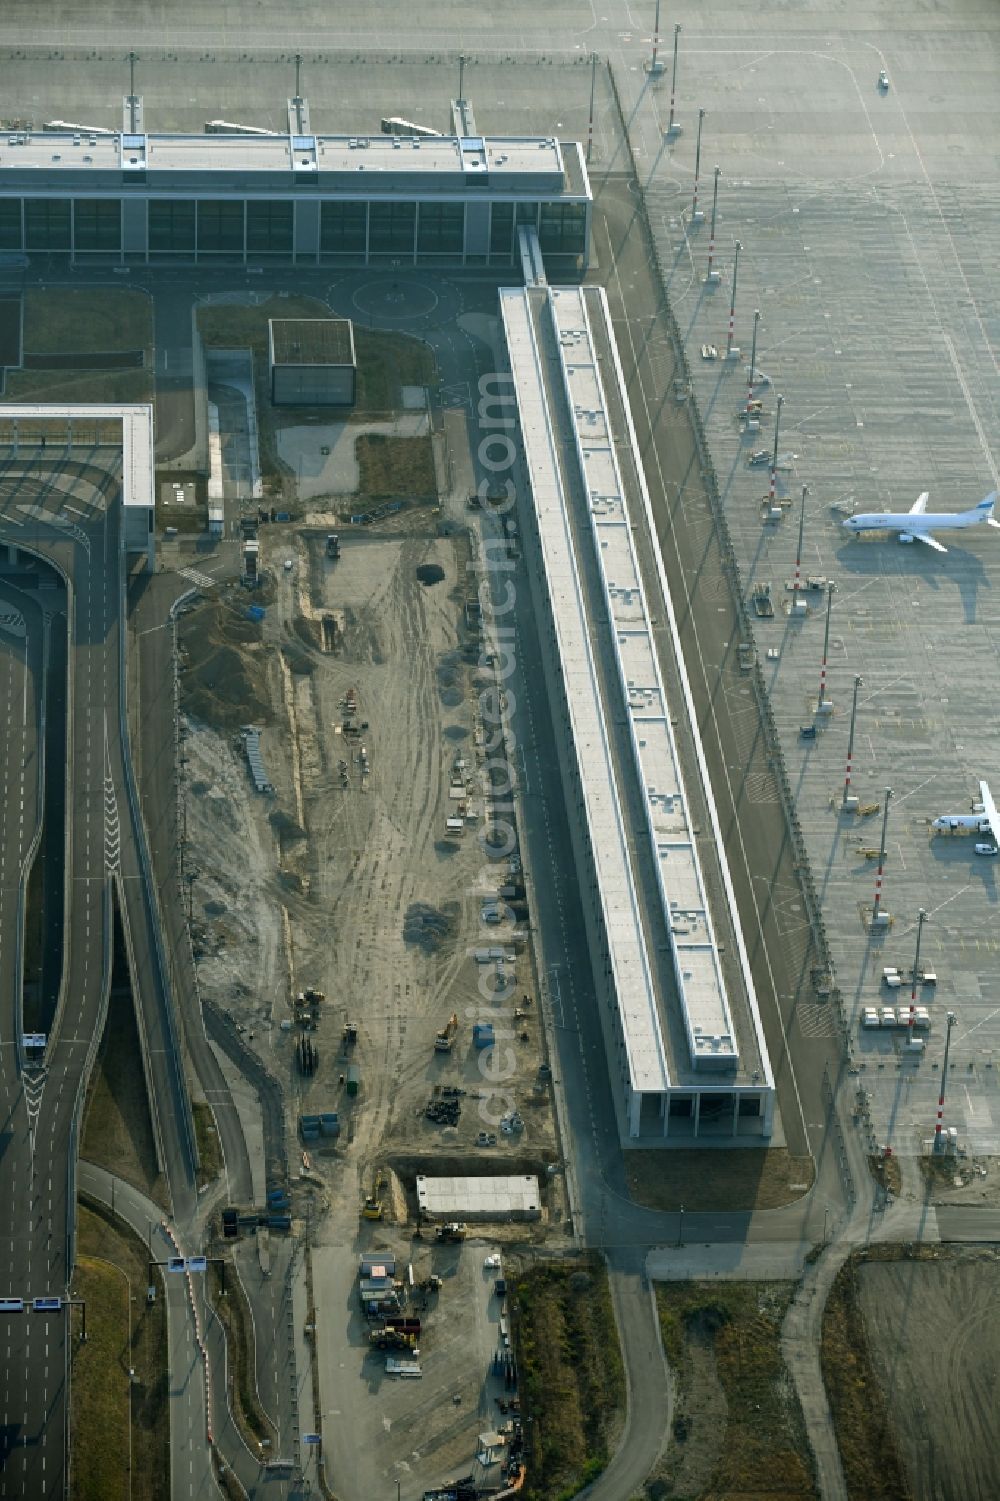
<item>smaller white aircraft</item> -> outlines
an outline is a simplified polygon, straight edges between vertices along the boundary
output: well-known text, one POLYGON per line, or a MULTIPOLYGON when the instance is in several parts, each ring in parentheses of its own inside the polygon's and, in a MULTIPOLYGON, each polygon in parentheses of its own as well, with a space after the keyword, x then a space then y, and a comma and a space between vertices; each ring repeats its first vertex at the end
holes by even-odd
POLYGON ((985 855, 990 854, 996 855, 1000 847, 1000 816, 989 787, 986 781, 980 781, 980 795, 986 820, 993 842, 992 846, 985 844, 976 846, 976 853, 985 855))
POLYGON ((927 513, 928 491, 921 494, 908 513, 868 513, 852 516, 842 523, 845 528, 855 533, 870 530, 896 531, 902 543, 921 542, 941 553, 947 552, 946 548, 933 537, 933 531, 945 529, 961 529, 984 523, 996 527, 1000 525, 993 517, 993 510, 998 498, 998 492, 994 491, 973 508, 957 513, 927 513))
MULTIPOLYGON (((995 846, 1000 846, 1000 817, 988 784, 982 780, 979 785, 981 802, 973 804, 973 811, 968 814, 942 815, 931 822, 931 829, 936 832, 956 832, 963 831, 974 832, 983 836, 992 836, 995 846)), ((977 843, 977 852, 986 852, 986 847, 992 851, 993 846, 984 846, 982 851, 977 843)))
POLYGON ((933 820, 931 827, 933 831, 944 832, 972 831, 985 835, 990 833, 990 825, 988 819, 981 813, 969 815, 943 815, 933 820))

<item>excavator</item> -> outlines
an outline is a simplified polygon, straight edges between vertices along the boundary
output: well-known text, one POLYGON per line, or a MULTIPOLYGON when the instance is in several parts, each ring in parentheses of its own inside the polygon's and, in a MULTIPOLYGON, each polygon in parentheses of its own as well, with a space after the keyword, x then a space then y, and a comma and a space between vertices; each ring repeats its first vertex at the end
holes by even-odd
POLYGON ((381 1196, 386 1180, 383 1172, 380 1168, 373 1176, 371 1192, 365 1197, 362 1210, 362 1217, 367 1220, 381 1220, 383 1216, 383 1205, 381 1196))

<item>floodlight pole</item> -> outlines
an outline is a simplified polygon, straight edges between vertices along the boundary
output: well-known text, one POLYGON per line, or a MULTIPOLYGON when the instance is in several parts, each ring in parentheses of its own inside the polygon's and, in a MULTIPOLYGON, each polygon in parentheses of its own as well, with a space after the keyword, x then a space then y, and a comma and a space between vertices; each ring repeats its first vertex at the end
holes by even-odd
POLYGON ((672 132, 675 128, 675 106, 678 48, 678 41, 681 25, 675 23, 674 33, 672 79, 668 132, 672 132))
POLYGON ((823 653, 820 676, 818 710, 822 714, 826 691, 826 679, 832 606, 832 601, 836 586, 833 582, 829 582, 827 590, 827 605, 825 625, 823 653))
POLYGON ((949 1061, 951 1031, 957 1019, 956 1013, 949 1011, 946 1018, 947 1024, 945 1049, 933 1146, 934 1153, 942 1152, 944 1144, 942 1135, 943 1121, 943 1112, 947 1082, 947 1073, 949 1061))
POLYGON ((721 169, 717 164, 714 169, 713 203, 712 208, 708 262, 706 281, 711 282, 713 278, 713 265, 715 245, 719 180, 721 169))
POLYGON ((698 196, 700 169, 700 160, 703 122, 706 112, 705 108, 700 108, 699 113, 696 143, 696 154, 694 176, 692 210, 691 219, 692 223, 700 222, 698 215, 698 196))
POLYGON ((735 251, 731 295, 731 300, 727 340, 726 357, 729 358, 733 347, 734 333, 735 304, 740 251, 742 247, 738 239, 735 243, 735 251))
POLYGON ((847 763, 842 805, 842 809, 846 809, 848 800, 851 781, 853 753, 859 690, 863 683, 863 678, 859 675, 854 678, 854 685, 847 757, 847 763))
POLYGON ((656 5, 654 29, 653 47, 649 70, 651 78, 656 76, 659 41, 660 23, 661 0, 656 0, 656 5))
POLYGON ((460 73, 459 90, 459 102, 464 102, 464 70, 466 59, 463 53, 459 58, 460 73))
POLYGON ((595 103, 597 53, 591 53, 591 82, 587 148, 586 153, 586 161, 590 163, 592 152, 595 103))
POLYGON ((918 913, 918 922, 915 953, 912 975, 911 992, 908 1022, 908 1040, 912 1040, 915 1022, 915 1015, 916 997, 919 980, 919 967, 921 947, 922 929, 927 917, 925 909, 920 909, 918 913))
POLYGON ((130 77, 129 106, 130 132, 134 134, 136 130, 136 107, 135 84, 135 63, 137 59, 135 52, 131 51, 129 55, 130 77))
POLYGON ((295 99, 297 103, 301 98, 301 69, 302 57, 300 53, 295 54, 295 99))
POLYGON ((873 922, 879 918, 882 894, 881 890, 886 852, 887 827, 890 801, 893 794, 891 788, 887 788, 885 792, 882 824, 879 853, 879 862, 876 877, 875 896, 873 914, 873 922))
POLYGON ((754 313, 754 317, 751 352, 750 371, 748 382, 747 401, 747 410, 749 411, 753 393, 753 389, 756 353, 758 328, 761 315, 757 308, 754 313))
POLYGON ((808 487, 803 485, 802 489, 795 571, 793 582, 793 608, 797 601, 797 597, 801 589, 800 573, 804 528, 805 503, 808 487))
POLYGON ((776 403, 775 424, 769 493, 769 500, 772 505, 775 498, 779 435, 780 429, 780 419, 784 398, 779 393, 776 403))

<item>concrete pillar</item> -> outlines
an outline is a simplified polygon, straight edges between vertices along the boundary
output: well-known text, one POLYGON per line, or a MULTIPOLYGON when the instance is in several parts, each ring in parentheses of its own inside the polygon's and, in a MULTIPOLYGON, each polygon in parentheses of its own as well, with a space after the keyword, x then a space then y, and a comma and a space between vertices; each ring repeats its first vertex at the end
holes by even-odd
POLYGON ((627 1101, 628 1128, 630 1138, 638 1139, 640 1132, 640 1116, 642 1095, 633 1092, 627 1101))
POLYGON ((465 213, 465 232, 464 251, 466 256, 472 255, 483 256, 489 253, 490 216, 488 203, 483 201, 467 203, 465 213))
POLYGON ((320 246, 320 202, 315 199, 299 199, 294 206, 293 250, 296 258, 309 262, 315 262, 320 246))
POLYGON ((122 248, 125 255, 145 254, 148 248, 147 223, 148 199, 142 198, 127 198, 123 200, 122 237, 122 248))
POLYGON ((700 1093, 696 1093, 694 1097, 694 1137, 698 1138, 700 1130, 700 1093))
POLYGON ((740 1096, 739 1091, 735 1091, 733 1098, 733 1113, 732 1134, 734 1137, 738 1134, 739 1112, 739 1104, 740 1096))

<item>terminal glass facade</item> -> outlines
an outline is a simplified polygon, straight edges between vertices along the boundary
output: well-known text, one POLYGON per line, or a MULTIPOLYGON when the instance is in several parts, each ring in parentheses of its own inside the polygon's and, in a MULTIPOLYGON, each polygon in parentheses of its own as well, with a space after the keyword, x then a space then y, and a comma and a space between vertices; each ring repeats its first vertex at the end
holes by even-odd
POLYGON ((77 199, 73 205, 73 244, 75 253, 100 253, 119 252, 122 247, 121 218, 121 206, 119 201, 106 199, 77 199))
POLYGON ((289 258, 294 250, 294 203, 286 200, 248 200, 246 207, 246 249, 248 255, 265 255, 289 258))
POLYGON ((183 200, 151 200, 148 206, 148 246, 151 256, 163 251, 191 256, 195 249, 195 205, 193 201, 183 200))
POLYGON ((71 247, 71 205, 68 200, 28 198, 24 203, 25 248, 29 250, 56 252, 69 251, 71 247))
POLYGON ((0 251, 134 263, 214 262, 223 264, 267 261, 353 265, 376 262, 446 266, 485 265, 508 267, 518 263, 517 229, 524 224, 537 227, 542 251, 554 271, 573 274, 585 264, 588 218, 586 202, 498 201, 477 194, 475 198, 353 199, 314 195, 287 197, 150 197, 0 197, 0 251))

